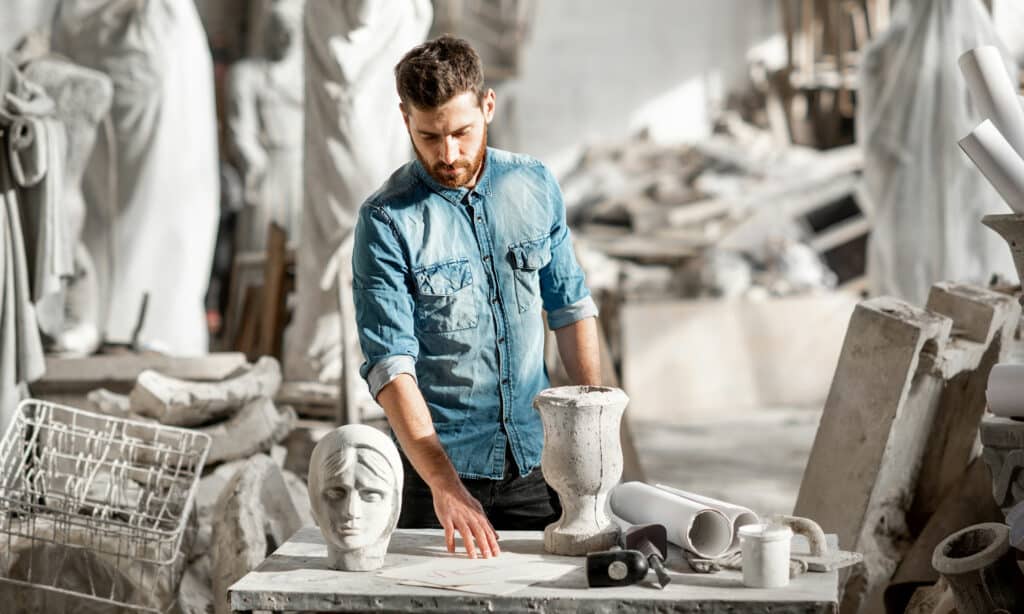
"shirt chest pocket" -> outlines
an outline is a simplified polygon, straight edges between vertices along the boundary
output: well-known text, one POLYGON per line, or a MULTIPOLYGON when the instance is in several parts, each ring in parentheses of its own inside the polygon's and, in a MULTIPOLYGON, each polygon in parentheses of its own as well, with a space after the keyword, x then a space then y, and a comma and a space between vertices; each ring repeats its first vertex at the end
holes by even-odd
POLYGON ((415 315, 417 329, 423 332, 443 333, 469 329, 477 326, 478 316, 472 284, 473 280, 471 267, 467 259, 460 259, 418 268, 413 271, 417 292, 415 315))
POLYGON ((540 295, 540 288, 539 271, 551 261, 550 237, 545 236, 540 238, 514 244, 509 247, 509 259, 514 270, 516 297, 519 313, 527 312, 535 303, 540 295))

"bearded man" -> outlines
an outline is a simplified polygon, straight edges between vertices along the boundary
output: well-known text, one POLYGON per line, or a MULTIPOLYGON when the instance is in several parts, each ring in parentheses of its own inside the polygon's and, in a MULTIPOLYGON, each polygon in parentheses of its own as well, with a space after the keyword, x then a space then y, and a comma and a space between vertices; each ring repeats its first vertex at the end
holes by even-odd
POLYGON ((455 532, 459 532, 469 557, 499 555, 496 529, 537 530, 558 518, 561 506, 539 470, 544 431, 531 399, 549 384, 543 361, 546 310, 548 326, 555 331, 560 356, 574 384, 599 385, 600 373, 595 306, 574 255, 561 192, 549 169, 533 158, 487 147, 487 127, 496 112, 495 92, 485 88, 480 58, 466 41, 444 35, 410 50, 395 68, 400 109, 418 159, 401 166, 361 207, 354 237, 353 288, 360 343, 366 359, 360 371, 384 411, 403 452, 406 474, 399 527, 443 527, 448 551, 455 552, 455 532))

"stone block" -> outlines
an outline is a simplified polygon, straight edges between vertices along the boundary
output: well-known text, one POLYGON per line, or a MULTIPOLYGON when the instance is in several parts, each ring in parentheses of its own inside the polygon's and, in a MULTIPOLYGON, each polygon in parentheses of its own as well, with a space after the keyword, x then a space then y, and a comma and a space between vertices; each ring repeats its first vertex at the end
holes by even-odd
POLYGON ((303 522, 295 507, 282 471, 270 457, 261 454, 252 457, 231 479, 219 496, 215 508, 211 550, 212 582, 215 598, 215 613, 227 614, 231 611, 227 598, 227 589, 236 581, 252 570, 302 526, 303 522))
POLYGON ((898 564, 964 472, 974 454, 978 425, 985 406, 984 391, 989 369, 997 362, 1020 315, 1020 308, 1011 297, 964 284, 944 283, 934 285, 925 311, 885 296, 862 302, 853 313, 794 512, 817 520, 826 531, 838 533, 841 548, 864 553, 865 565, 846 584, 843 611, 878 611, 882 606, 882 593, 898 564))
POLYGON ((233 377, 217 382, 197 382, 171 377, 150 369, 140 373, 130 395, 130 409, 136 413, 156 419, 165 424, 180 426, 197 426, 232 415, 248 403, 262 397, 273 398, 281 384, 280 366, 274 358, 264 356, 252 367, 233 377))
POLYGON ((258 398, 249 402, 237 413, 227 420, 214 425, 196 429, 212 437, 210 449, 207 459, 207 465, 246 458, 258 453, 271 451, 275 444, 283 440, 292 429, 296 419, 295 412, 288 406, 279 411, 269 398, 258 398))

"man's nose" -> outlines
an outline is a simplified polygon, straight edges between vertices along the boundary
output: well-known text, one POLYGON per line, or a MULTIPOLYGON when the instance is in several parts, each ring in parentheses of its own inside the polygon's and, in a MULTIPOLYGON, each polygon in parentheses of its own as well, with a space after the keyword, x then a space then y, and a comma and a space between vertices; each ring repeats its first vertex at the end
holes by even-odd
POLYGON ((454 137, 446 137, 444 140, 444 144, 443 159, 446 164, 451 165, 458 159, 459 153, 459 141, 454 137))

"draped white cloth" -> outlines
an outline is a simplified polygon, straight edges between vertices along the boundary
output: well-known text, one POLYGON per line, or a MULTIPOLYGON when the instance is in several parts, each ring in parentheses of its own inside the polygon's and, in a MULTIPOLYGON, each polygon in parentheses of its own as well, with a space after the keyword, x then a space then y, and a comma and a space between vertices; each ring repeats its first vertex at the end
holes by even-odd
MULTIPOLYGON (((405 53, 424 40, 433 18, 430 0, 315 0, 306 3, 304 26, 306 89, 305 101, 304 194, 300 242, 297 248, 297 312, 288 340, 285 369, 287 378, 337 381, 341 375, 342 317, 339 310, 338 275, 328 276, 326 289, 320 286, 327 270, 338 272, 344 255, 330 263, 353 228, 358 208, 412 153, 398 107, 399 102, 394 81, 394 67, 405 53)), ((346 314, 349 329, 354 327, 354 314, 346 314)), ((357 348, 354 343, 345 343, 346 348, 357 348)))
MULTIPOLYGON (((983 214, 1011 212, 956 143, 984 120, 972 102, 957 62, 961 54, 980 45, 1000 45, 994 26, 980 2, 956 0, 908 0, 897 5, 891 28, 866 49, 861 66, 858 117, 858 143, 864 148, 866 204, 873 225, 868 247, 867 273, 872 292, 900 298, 922 306, 932 284, 943 279, 985 283, 994 272, 1016 280, 1009 249, 1003 239, 980 223, 983 214)), ((1008 62, 1007 71, 1015 75, 1015 68, 1008 62)))
POLYGON ((52 31, 53 49, 77 63, 106 73, 115 84, 112 111, 113 136, 98 143, 83 181, 87 207, 84 240, 95 261, 100 288, 102 323, 107 340, 125 342, 131 338, 145 293, 149 296, 147 314, 138 339, 142 345, 183 356, 207 352, 207 335, 203 302, 209 278, 219 210, 218 159, 212 64, 208 44, 192 0, 66 0, 59 3, 52 31))

